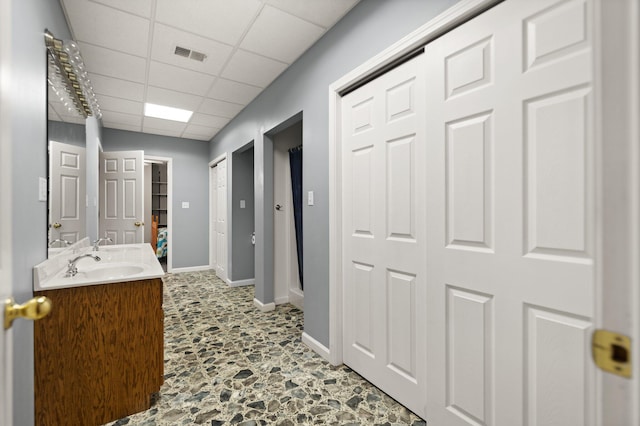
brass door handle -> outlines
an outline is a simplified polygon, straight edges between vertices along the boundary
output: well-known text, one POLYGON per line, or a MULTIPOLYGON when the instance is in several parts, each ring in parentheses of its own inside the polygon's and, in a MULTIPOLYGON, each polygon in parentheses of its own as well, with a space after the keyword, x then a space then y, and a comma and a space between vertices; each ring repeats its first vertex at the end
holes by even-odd
POLYGON ((4 329, 9 329, 15 319, 20 318, 36 320, 46 317, 50 313, 52 306, 51 300, 43 296, 42 296, 31 299, 22 305, 15 303, 14 298, 5 299, 4 325, 4 329))
POLYGON ((144 222, 137 221, 133 224, 137 227, 143 226, 144 224, 144 222))
POLYGON ((61 225, 63 224, 61 224, 57 222, 56 222, 52 224, 52 227, 56 229, 57 229, 63 226, 61 225))

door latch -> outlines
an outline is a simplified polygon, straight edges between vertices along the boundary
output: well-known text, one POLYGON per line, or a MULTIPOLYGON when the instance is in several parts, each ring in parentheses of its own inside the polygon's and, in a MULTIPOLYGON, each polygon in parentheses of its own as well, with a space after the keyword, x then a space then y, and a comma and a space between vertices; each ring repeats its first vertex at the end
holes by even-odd
POLYGON ((631 339, 627 336, 616 333, 611 331, 599 329, 594 332, 592 338, 592 352, 595 364, 602 370, 624 377, 630 378, 632 373, 631 354, 631 339))

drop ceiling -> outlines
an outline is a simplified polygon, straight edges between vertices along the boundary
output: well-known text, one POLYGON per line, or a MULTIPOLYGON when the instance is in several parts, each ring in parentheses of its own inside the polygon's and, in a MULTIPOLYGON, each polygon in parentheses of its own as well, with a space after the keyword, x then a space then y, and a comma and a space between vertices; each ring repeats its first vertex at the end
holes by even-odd
MULTIPOLYGON (((359 0, 61 0, 73 38, 77 41, 102 111, 103 127, 208 141, 290 65, 353 7, 359 0), (143 106, 147 102, 195 111, 187 123, 144 117, 143 106), (183 48, 206 55, 203 62, 176 54, 176 47, 183 48)), ((49 119, 83 124, 84 119, 71 115, 49 92, 49 119)))

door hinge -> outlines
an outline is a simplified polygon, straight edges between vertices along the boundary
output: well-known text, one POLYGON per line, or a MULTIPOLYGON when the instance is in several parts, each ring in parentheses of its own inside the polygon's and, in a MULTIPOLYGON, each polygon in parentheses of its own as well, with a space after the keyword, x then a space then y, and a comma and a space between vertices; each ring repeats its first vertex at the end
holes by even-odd
POLYGON ((631 354, 631 339, 627 336, 606 330, 599 329, 594 331, 592 338, 592 352, 595 364, 602 370, 624 377, 630 378, 632 373, 631 354))

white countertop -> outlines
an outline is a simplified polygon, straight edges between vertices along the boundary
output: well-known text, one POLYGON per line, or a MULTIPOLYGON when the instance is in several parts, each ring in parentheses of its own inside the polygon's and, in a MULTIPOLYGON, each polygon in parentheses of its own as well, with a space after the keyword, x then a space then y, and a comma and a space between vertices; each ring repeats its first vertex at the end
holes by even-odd
POLYGON ((152 248, 149 243, 133 244, 109 245, 100 246, 99 251, 93 251, 86 238, 53 255, 45 261, 34 267, 34 291, 46 290, 141 280, 160 278, 164 276, 164 272, 152 248), (88 257, 79 259, 76 264, 78 272, 74 277, 65 277, 69 261, 83 254, 89 254, 99 256, 101 260, 97 261, 88 257))

